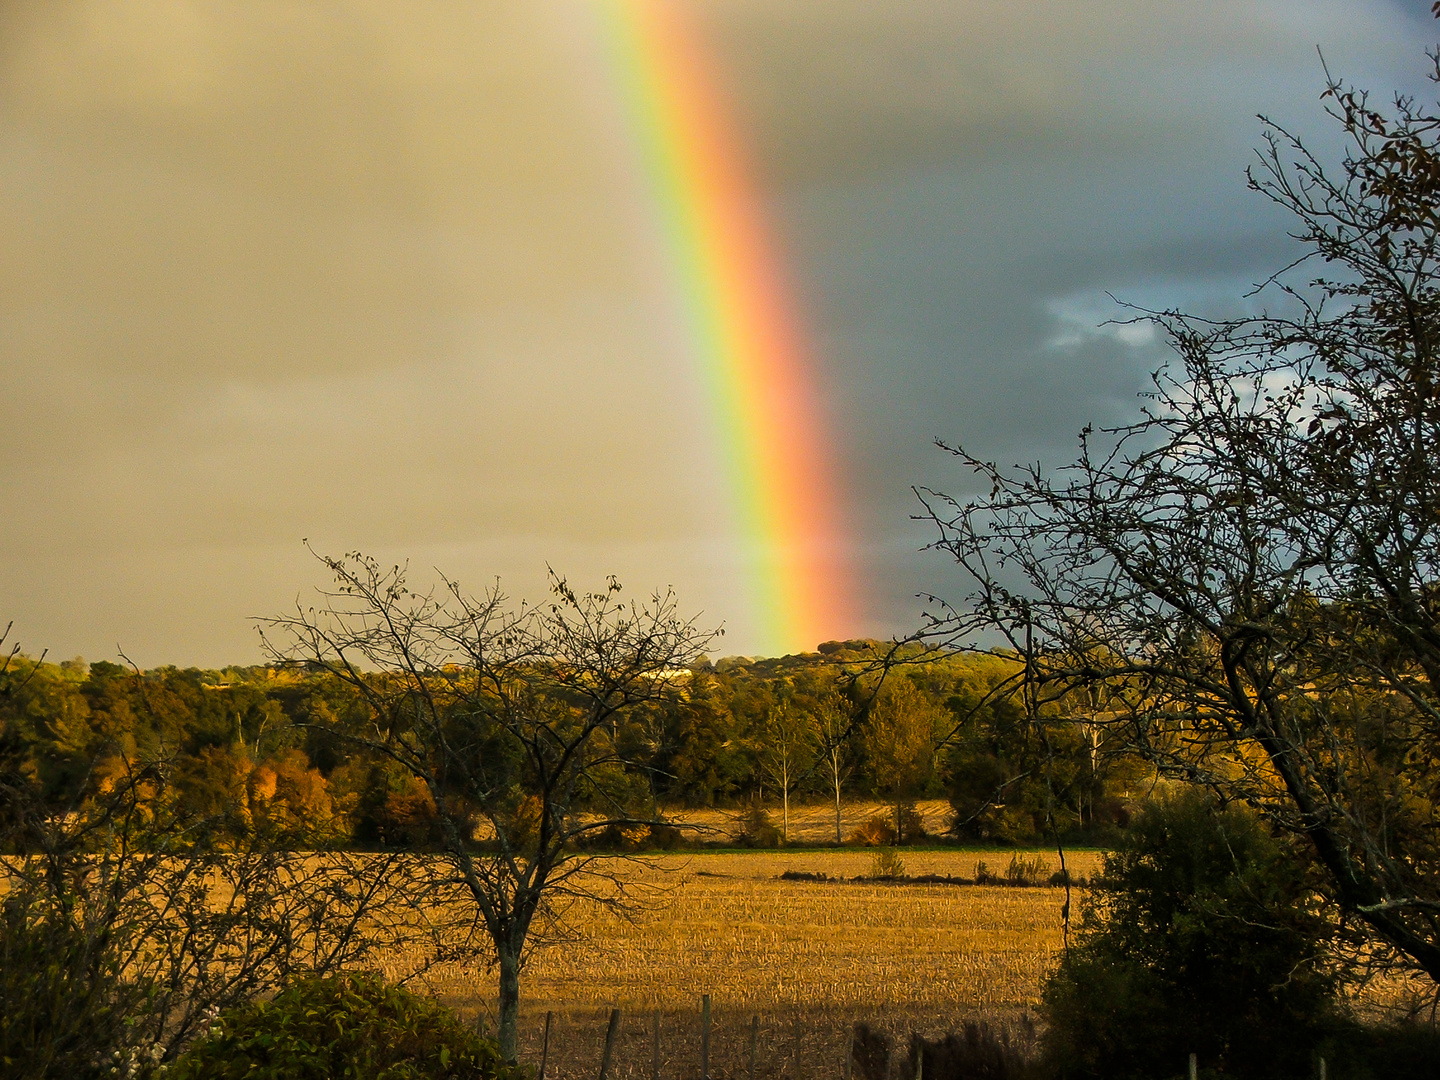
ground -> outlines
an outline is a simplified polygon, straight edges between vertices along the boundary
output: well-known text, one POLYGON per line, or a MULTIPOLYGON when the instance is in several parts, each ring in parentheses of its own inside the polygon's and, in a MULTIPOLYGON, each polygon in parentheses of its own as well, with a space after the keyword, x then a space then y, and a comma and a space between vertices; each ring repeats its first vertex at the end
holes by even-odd
MULTIPOLYGON (((536 950, 522 980, 522 1061, 539 1064, 547 1011, 553 1014, 546 1079, 597 1076, 609 1009, 622 1010, 620 1035, 610 1073, 616 1080, 651 1076, 653 1023, 660 1013, 662 1075, 668 1079, 699 1077, 700 995, 711 994, 713 1005, 711 1075, 719 1079, 747 1076, 751 1017, 758 1017, 757 1077, 840 1076, 852 1022, 861 1019, 905 1036, 911 1029, 939 1035, 969 1016, 1018 1023, 1037 1002, 1044 975, 1063 944, 1064 889, 856 882, 871 870, 874 850, 690 852, 637 860, 629 872, 652 888, 643 907, 628 920, 591 907, 569 913, 576 940, 536 950), (841 879, 823 882, 780 880, 786 869, 841 879)), ((977 861, 1003 873, 1014 853, 931 849, 900 850, 906 873, 974 877, 977 861)), ((441 968, 430 978, 433 991, 464 1015, 494 1018, 493 975, 441 968)), ((1099 866, 1096 852, 1066 852, 1071 872, 1090 876, 1099 866)), ((1027 853, 1057 869, 1060 861, 1053 851, 1027 853)))

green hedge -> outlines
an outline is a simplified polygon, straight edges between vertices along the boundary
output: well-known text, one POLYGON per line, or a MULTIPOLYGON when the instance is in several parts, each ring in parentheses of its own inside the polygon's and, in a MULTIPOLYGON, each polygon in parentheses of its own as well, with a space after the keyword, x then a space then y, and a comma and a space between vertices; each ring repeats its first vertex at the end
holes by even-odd
POLYGON ((528 1072, 502 1061, 497 1046, 460 1023, 452 1012, 423 997, 370 976, 346 975, 295 982, 270 1001, 256 1002, 222 1015, 206 1037, 194 1045, 166 1072, 167 1080, 430 1080, 527 1080, 528 1072))

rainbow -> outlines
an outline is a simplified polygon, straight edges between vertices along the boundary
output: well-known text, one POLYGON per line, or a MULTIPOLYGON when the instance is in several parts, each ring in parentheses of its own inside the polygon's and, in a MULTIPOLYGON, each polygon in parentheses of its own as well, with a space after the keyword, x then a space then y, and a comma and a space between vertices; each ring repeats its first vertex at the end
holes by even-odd
POLYGON ((821 640, 853 633, 854 580, 846 565, 844 519, 834 472, 836 457, 819 411, 811 358, 786 274, 743 151, 723 103, 714 69, 691 28, 668 0, 597 0, 613 78, 621 88, 633 145, 642 162, 676 282, 690 344, 710 399, 742 542, 763 651, 772 654, 811 649, 821 640))

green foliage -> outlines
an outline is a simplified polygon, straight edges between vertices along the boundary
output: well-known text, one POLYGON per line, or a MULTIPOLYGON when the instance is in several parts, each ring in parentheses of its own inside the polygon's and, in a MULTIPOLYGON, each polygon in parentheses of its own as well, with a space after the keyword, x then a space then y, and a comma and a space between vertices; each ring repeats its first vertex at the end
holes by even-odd
POLYGON ((222 1015, 208 1035, 195 1044, 166 1073, 167 1080, 370 1080, 523 1080, 529 1074, 502 1061, 497 1046, 460 1023, 452 1013, 425 998, 367 975, 346 975, 296 982, 267 1002, 256 1002, 222 1015))
POLYGON ((1191 790, 1147 806, 1134 822, 1121 848, 1105 858, 1104 878, 1086 902, 1078 938, 1046 986, 1047 1055, 1058 1077, 1142 1078, 1173 1075, 1192 1051, 1208 1066, 1235 1078, 1307 1074, 1311 1051, 1333 1007, 1334 982, 1323 966, 1327 926, 1309 904, 1310 894, 1295 858, 1266 832, 1256 815, 1236 805, 1218 810, 1202 792, 1191 790))
POLYGON ((1044 859, 1038 856, 1025 857, 1017 854, 1011 858, 1004 875, 1005 883, 1012 885, 1037 885, 1049 878, 1049 865, 1044 859))
POLYGON ((0 1074, 18 1080, 65 1076, 83 1078, 100 1075, 112 1062, 111 1054, 131 1043, 126 1018, 146 1008, 145 989, 123 978, 122 959, 103 934, 94 933, 78 920, 77 913, 46 902, 21 883, 6 896, 0 911, 0 1045, 0 1074))
POLYGON ((872 859, 870 876, 874 878, 893 879, 903 877, 905 873, 905 866, 899 855, 893 849, 885 848, 876 852, 872 859))
MULTIPOLYGON (((877 678, 864 670, 883 649, 878 642, 828 643, 826 652, 719 665, 699 661, 662 699, 649 703, 596 741, 597 750, 643 766, 626 770, 595 763, 576 796, 583 807, 623 805, 642 819, 657 805, 743 805, 758 794, 834 800, 837 781, 849 790, 881 793, 899 806, 901 843, 921 839, 920 822, 904 809, 910 799, 949 791, 960 837, 1029 845, 1046 833, 1046 806, 1052 805, 1064 829, 1114 822, 1132 779, 1107 751, 1093 767, 1087 735, 1067 716, 1048 715, 1054 757, 1043 767, 1045 748, 1005 690, 981 701, 1017 669, 1013 657, 942 655, 891 674, 878 700, 870 700, 877 678)), ((173 762, 163 797, 171 810, 204 819, 214 841, 234 845, 259 837, 297 849, 354 844, 362 848, 436 850, 444 841, 433 796, 408 769, 357 742, 377 731, 373 700, 332 674, 299 666, 202 670, 167 667, 139 673, 107 662, 33 663, 21 657, 0 697, 0 727, 18 755, 15 766, 58 811, 94 797, 119 758, 173 762)), ((482 748, 498 815, 519 810, 531 780, 510 744, 486 736, 457 713, 450 733, 482 748)))
POLYGON ((736 823, 735 837, 742 846, 757 848, 772 848, 780 846, 781 840, 780 831, 773 823, 769 814, 756 802, 747 807, 740 815, 736 823))

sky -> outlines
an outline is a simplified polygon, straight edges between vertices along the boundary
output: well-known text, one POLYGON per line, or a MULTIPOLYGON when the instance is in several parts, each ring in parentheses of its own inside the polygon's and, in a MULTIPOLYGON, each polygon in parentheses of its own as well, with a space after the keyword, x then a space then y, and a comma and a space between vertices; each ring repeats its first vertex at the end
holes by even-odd
MULTIPOLYGON (((253 620, 305 603, 327 576, 312 554, 364 550, 430 581, 436 568, 478 593, 497 579, 510 596, 543 599, 547 566, 586 586, 614 573, 635 596, 673 586, 683 609, 724 630, 715 656, 814 646, 768 639, 753 601, 712 405, 680 334, 633 154, 617 127, 620 93, 599 42, 593 0, 372 2, 12 0, 0 6, 0 617, 29 653, 203 667, 260 660, 253 620)), ((1291 258, 1285 218, 1244 185, 1264 113, 1334 160, 1339 144, 1321 109, 1322 66, 1384 99, 1398 91, 1434 99, 1424 50, 1440 40, 1427 0, 1074 0, 673 0, 710 59, 804 326, 831 476, 843 497, 850 615, 826 637, 901 635, 919 624, 923 594, 952 595, 961 583, 929 543, 913 485, 964 494, 970 481, 934 443, 940 437, 997 462, 1065 462, 1083 425, 1124 420, 1166 349, 1141 327, 1106 325, 1123 302, 1220 312, 1244 310, 1247 287, 1291 258)))

